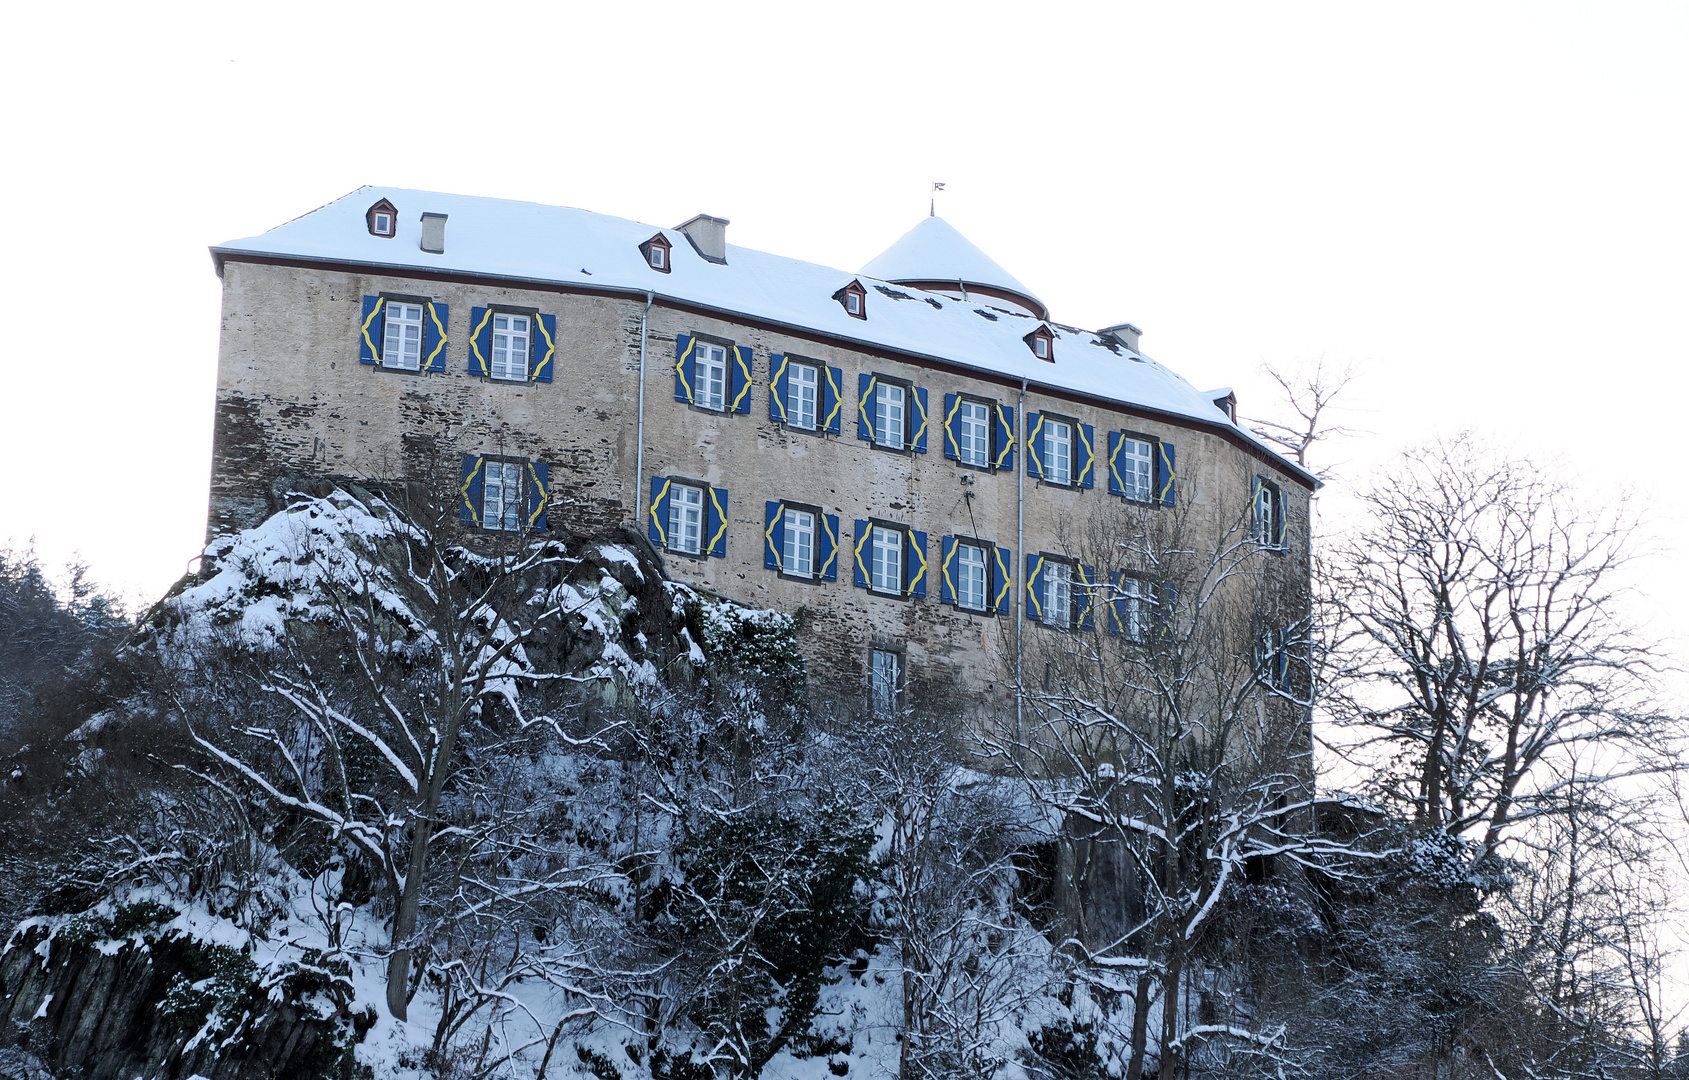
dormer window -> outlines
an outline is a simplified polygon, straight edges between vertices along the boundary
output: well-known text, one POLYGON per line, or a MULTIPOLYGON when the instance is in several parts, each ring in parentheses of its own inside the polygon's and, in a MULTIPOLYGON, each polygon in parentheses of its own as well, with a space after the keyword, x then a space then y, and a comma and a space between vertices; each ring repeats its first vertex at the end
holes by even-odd
POLYGON ((866 320, 866 291, 859 281, 853 281, 833 295, 834 299, 841 303, 847 314, 855 318, 866 320))
POLYGON ((1053 333, 1046 327, 1041 325, 1023 338, 1038 359, 1053 363, 1053 333))
POLYGON ((397 210, 387 199, 381 199, 366 211, 366 224, 371 235, 391 239, 396 233, 397 210))
POLYGON ((663 234, 659 233, 640 245, 640 250, 650 268, 665 274, 671 272, 671 244, 663 234))

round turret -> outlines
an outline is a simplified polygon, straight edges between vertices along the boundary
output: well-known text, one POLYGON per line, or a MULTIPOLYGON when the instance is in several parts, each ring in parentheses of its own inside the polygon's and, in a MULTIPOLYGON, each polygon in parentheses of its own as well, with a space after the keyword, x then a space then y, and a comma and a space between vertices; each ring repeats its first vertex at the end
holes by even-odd
POLYGON ((988 298, 1011 306, 1040 319, 1048 319, 1048 309, 1032 292, 943 219, 933 216, 923 220, 859 271, 865 276, 969 300, 988 298))

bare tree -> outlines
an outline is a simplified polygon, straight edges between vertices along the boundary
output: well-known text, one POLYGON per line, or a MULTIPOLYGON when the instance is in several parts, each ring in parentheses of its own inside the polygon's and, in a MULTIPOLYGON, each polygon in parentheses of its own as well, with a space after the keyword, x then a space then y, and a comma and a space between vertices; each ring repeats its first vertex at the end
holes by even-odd
POLYGON ((1269 1072, 1288 1057, 1279 1031, 1257 1023, 1239 980, 1212 963, 1227 897, 1250 876, 1269 876, 1292 890, 1305 888, 1300 866, 1317 865, 1341 874, 1338 860, 1363 856, 1349 844, 1313 835, 1307 825, 1321 800, 1313 791, 1309 714, 1313 692, 1309 599, 1301 558, 1271 549, 1269 538, 1254 536, 1248 515, 1219 524, 1196 521, 1191 509, 1161 510, 1127 505, 1100 515, 1070 543, 1071 607, 1030 650, 1020 693, 1031 718, 1019 745, 990 729, 979 736, 1067 824, 1058 891, 1069 922, 1062 946, 1077 962, 1080 977, 1104 995, 1133 1001, 1127 1077, 1136 1080, 1153 1055, 1165 1080, 1204 1056, 1223 1058, 1233 1076, 1257 1064, 1269 1072))
POLYGON ((1633 557, 1633 522, 1624 510, 1584 509, 1549 471, 1498 456, 1468 435, 1414 451, 1361 496, 1367 519, 1352 535, 1333 546, 1326 591, 1334 610, 1341 661, 1335 714, 1350 738, 1342 751, 1378 765, 1376 790, 1408 808, 1420 826, 1470 840, 1473 864, 1495 857, 1522 826, 1578 803, 1572 792, 1672 767, 1668 719, 1649 698, 1650 683, 1663 667, 1656 648, 1636 635, 1621 615, 1621 590, 1633 557))
MULTIPOLYGON (((261 794, 281 812, 314 823, 361 858, 389 906, 388 1009, 403 1019, 425 967, 414 962, 428 940, 420 918, 442 852, 478 850, 504 823, 500 815, 481 815, 463 742, 469 733, 489 755, 519 732, 542 728, 555 738, 578 742, 541 689, 603 676, 562 671, 530 648, 596 600, 562 581, 559 571, 572 561, 561 545, 516 534, 497 538, 476 551, 455 543, 453 504, 418 496, 408 512, 389 502, 339 491, 327 498, 301 500, 222 553, 225 571, 238 580, 239 621, 233 628, 236 680, 214 681, 180 708, 212 770, 261 794), (269 594, 271 605, 250 603, 269 594)), ((451 880, 467 901, 467 917, 484 914, 491 896, 529 895, 578 886, 582 872, 546 872, 534 879, 489 883, 476 898, 476 875, 459 860, 451 880)), ((204 607, 180 615, 189 624, 217 621, 204 607)))
POLYGON ((1265 363, 1262 368, 1282 389, 1285 401, 1295 419, 1252 419, 1247 422, 1251 432, 1289 454, 1301 467, 1310 468, 1309 455, 1315 444, 1331 438, 1355 434, 1351 429, 1330 424, 1330 416, 1336 401, 1348 388, 1356 375, 1352 365, 1330 368, 1322 357, 1310 367, 1289 370, 1265 363))

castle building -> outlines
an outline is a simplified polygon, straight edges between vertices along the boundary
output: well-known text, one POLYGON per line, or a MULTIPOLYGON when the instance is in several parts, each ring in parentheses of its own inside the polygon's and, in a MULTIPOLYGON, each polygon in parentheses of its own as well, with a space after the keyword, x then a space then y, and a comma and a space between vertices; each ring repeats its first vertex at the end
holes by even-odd
POLYGON ((1141 634, 1156 598, 1153 580, 1122 574, 1101 609, 1088 598, 1098 571, 1074 556, 1073 530, 1111 502, 1184 513, 1218 533, 1241 518, 1306 591, 1309 501, 1317 480, 1238 425, 1230 390, 1202 392, 1139 350, 1139 329, 1126 323, 1090 332, 1052 321, 1044 302, 939 217, 928 217, 856 274, 727 244, 727 221, 703 214, 669 230, 570 208, 409 190, 366 187, 260 235, 211 249, 224 294, 208 535, 248 526, 272 510, 276 486, 292 475, 417 478, 450 463, 462 524, 478 530, 602 534, 633 524, 659 549, 673 577, 745 604, 803 612, 803 645, 827 691, 886 708, 919 679, 963 686, 985 701, 1004 698, 1027 635, 1093 628, 1128 638, 1141 634))

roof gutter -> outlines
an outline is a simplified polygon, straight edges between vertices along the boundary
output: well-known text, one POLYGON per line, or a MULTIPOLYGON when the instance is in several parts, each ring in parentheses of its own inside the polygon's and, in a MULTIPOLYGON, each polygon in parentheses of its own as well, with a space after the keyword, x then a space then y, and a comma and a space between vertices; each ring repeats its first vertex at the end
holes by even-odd
MULTIPOLYGON (((907 358, 992 378, 1012 388, 1023 378, 949 358, 837 334, 804 325, 794 324, 636 287, 564 282, 554 279, 460 271, 446 271, 399 264, 369 263, 330 258, 273 254, 215 247, 209 249, 219 268, 228 260, 287 265, 305 265, 383 271, 414 278, 452 281, 475 280, 541 287, 556 292, 585 293, 641 299, 651 295, 675 308, 710 315, 723 315, 778 331, 843 344, 850 348, 877 350, 893 358, 907 358)), ((1270 462, 1314 492, 1324 485, 1315 475, 1281 455, 1244 437, 1238 428, 1132 402, 1121 401, 1066 387, 1028 382, 1029 387, 1036 392, 1099 403, 1114 409, 1124 407, 1148 419, 1159 419, 1187 429, 1204 430, 1221 435, 1239 447, 1270 462)))

